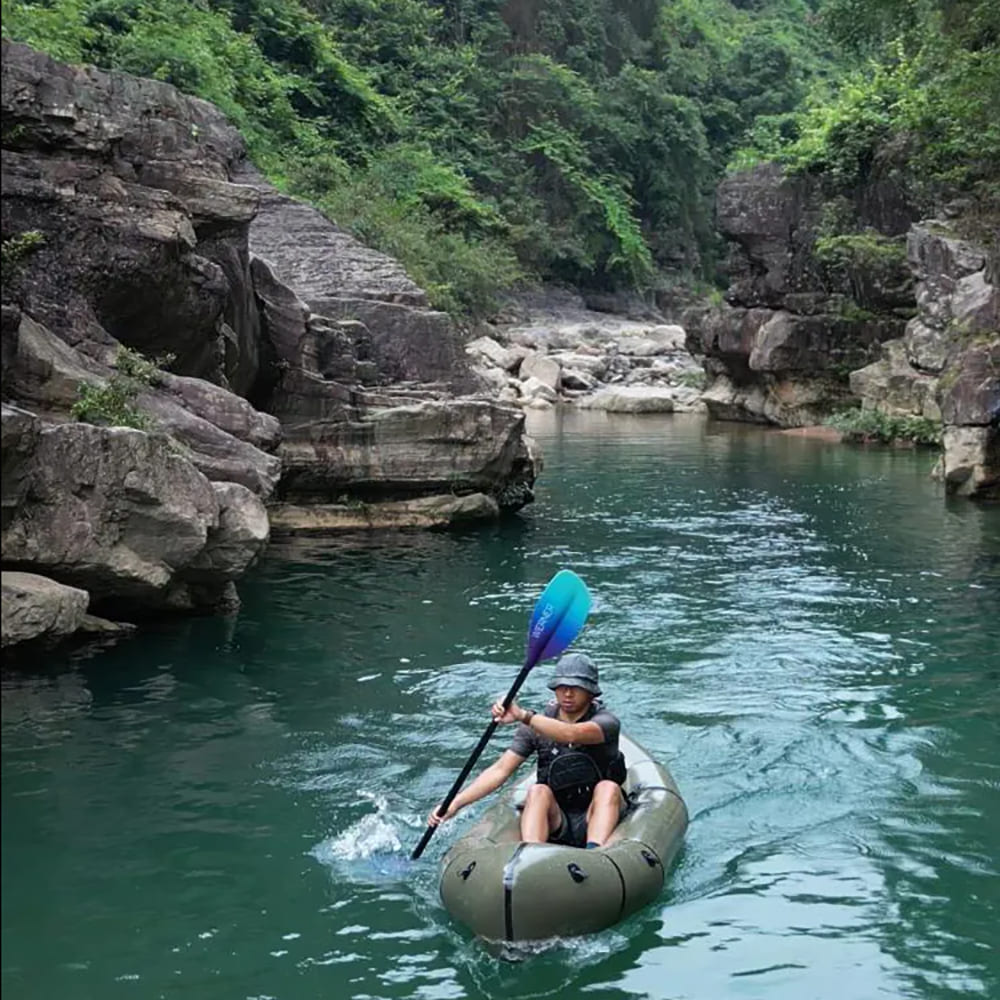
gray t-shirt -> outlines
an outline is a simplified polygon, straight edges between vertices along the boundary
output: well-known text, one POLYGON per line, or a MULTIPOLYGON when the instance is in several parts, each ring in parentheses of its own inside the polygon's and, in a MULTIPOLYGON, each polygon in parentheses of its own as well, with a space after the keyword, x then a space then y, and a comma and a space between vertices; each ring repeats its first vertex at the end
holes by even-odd
MULTIPOLYGON (((573 748, 575 744, 560 744, 536 732, 530 727, 522 723, 516 728, 509 750, 524 758, 530 757, 532 753, 542 753, 554 747, 573 748)), ((620 728, 620 720, 604 707, 602 702, 596 701, 592 703, 594 714, 579 720, 596 722, 601 728, 604 734, 604 745, 612 755, 617 753, 620 728)), ((558 714, 558 706, 551 702, 544 711, 545 717, 556 718, 558 714)))

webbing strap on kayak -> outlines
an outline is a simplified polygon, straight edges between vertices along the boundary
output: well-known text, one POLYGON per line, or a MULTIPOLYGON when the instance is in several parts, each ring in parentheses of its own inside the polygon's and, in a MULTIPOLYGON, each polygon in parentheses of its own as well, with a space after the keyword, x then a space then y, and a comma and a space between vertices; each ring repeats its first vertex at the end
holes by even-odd
POLYGON ((508 941, 514 941, 513 926, 513 890, 515 869, 520 856, 526 845, 523 841, 517 847, 505 866, 503 871, 502 880, 504 895, 504 906, 505 936, 508 941))

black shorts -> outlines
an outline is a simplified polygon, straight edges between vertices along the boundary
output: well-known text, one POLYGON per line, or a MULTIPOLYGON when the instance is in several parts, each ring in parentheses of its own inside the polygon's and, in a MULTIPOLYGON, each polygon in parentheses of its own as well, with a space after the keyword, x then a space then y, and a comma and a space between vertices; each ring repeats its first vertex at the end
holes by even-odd
POLYGON ((587 842, 587 813, 586 808, 582 811, 560 809, 561 821, 559 828, 549 837, 549 842, 566 846, 585 847, 587 842))

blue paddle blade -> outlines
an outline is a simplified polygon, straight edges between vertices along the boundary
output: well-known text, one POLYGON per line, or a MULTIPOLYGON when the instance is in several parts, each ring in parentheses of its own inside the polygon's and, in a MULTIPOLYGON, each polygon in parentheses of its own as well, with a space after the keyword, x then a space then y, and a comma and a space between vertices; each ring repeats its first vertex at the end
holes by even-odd
POLYGON ((557 656, 568 647, 582 629, 591 606, 591 597, 582 579, 570 570, 561 570, 549 582, 535 606, 529 626, 525 664, 530 667, 543 660, 557 656))

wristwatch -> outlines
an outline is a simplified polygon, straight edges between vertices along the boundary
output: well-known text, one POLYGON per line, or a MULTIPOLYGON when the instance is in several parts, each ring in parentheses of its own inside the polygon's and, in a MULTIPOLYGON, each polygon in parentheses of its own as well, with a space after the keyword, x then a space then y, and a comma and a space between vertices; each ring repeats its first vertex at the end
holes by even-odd
POLYGON ((529 709, 525 709, 525 713, 521 720, 522 724, 530 726, 531 721, 535 713, 534 711, 529 709))

